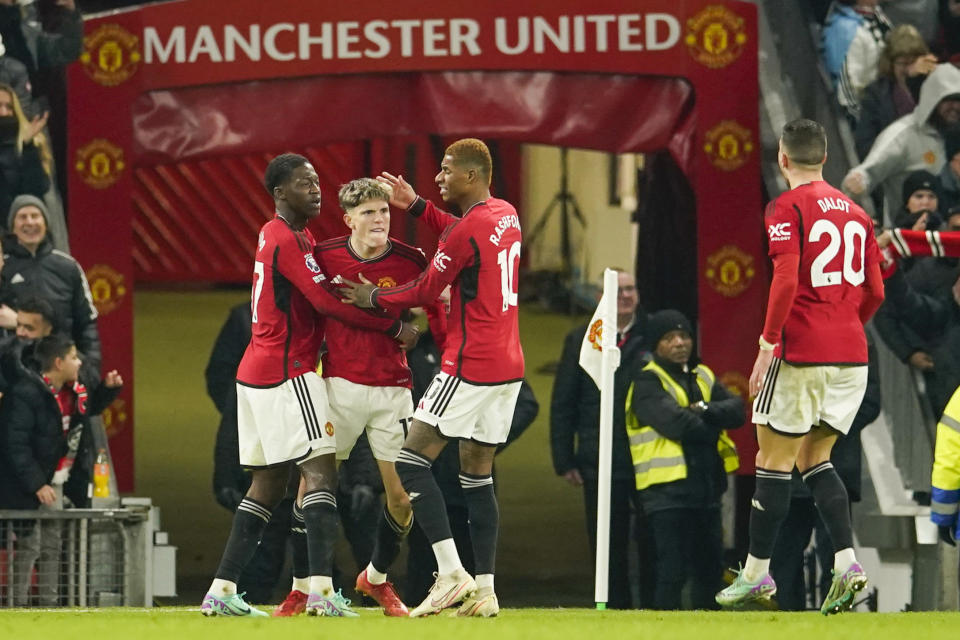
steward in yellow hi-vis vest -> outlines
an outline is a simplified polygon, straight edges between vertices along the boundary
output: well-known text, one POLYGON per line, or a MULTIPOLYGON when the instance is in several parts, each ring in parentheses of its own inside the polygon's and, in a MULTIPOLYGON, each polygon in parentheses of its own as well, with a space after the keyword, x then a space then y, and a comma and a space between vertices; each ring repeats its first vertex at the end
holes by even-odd
POLYGON ((941 540, 955 546, 957 527, 960 516, 958 509, 960 505, 960 387, 953 394, 937 426, 935 454, 932 476, 931 519, 939 527, 941 540))
POLYGON ((647 336, 654 358, 637 375, 627 395, 626 422, 637 487, 656 555, 654 608, 677 609, 681 607, 681 592, 688 578, 692 578, 691 604, 694 609, 716 609, 713 595, 722 578, 722 543, 720 500, 727 486, 727 475, 739 466, 735 447, 725 431, 742 426, 745 420, 744 400, 725 389, 706 365, 689 368, 693 345, 691 325, 683 314, 672 309, 653 313, 648 323, 647 336))

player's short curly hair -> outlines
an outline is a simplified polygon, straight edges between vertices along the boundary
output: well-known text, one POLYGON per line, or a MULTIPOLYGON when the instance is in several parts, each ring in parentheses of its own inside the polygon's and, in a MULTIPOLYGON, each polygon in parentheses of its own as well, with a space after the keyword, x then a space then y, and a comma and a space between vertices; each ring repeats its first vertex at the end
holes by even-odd
POLYGON ((781 140, 787 157, 793 162, 800 165, 815 166, 822 164, 826 153, 827 141, 824 127, 818 122, 808 119, 800 118, 787 123, 782 130, 781 140))
POLYGON ((445 155, 451 156, 456 164, 476 168, 489 186, 492 173, 492 158, 488 147, 483 141, 473 138, 464 138, 456 141, 446 148, 445 155))
POLYGON ((381 200, 389 202, 391 191, 389 187, 371 178, 360 178, 341 185, 338 195, 340 206, 345 213, 363 203, 373 200, 381 200))
POLYGON ((264 181, 265 188, 272 197, 275 188, 284 182, 289 179, 295 169, 306 164, 310 164, 309 160, 302 155, 290 153, 284 153, 272 159, 265 170, 264 181))
POLYGON ((51 303, 46 299, 36 295, 24 297, 15 304, 16 311, 20 312, 40 315, 50 326, 52 331, 56 332, 58 328, 58 317, 51 303))

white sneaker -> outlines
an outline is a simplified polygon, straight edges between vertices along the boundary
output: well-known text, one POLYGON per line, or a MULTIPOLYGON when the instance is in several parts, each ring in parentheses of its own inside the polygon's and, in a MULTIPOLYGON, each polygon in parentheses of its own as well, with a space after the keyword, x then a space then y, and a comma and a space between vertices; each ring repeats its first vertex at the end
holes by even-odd
POLYGON ((500 610, 497 597, 493 592, 482 595, 476 593, 466 598, 458 610, 457 615, 460 616, 485 617, 493 617, 497 616, 500 610))
POLYGON ((422 603, 409 612, 410 617, 418 617, 437 614, 444 609, 451 606, 472 595, 476 592, 477 588, 475 581, 465 570, 460 569, 452 574, 444 575, 435 574, 436 580, 422 603))

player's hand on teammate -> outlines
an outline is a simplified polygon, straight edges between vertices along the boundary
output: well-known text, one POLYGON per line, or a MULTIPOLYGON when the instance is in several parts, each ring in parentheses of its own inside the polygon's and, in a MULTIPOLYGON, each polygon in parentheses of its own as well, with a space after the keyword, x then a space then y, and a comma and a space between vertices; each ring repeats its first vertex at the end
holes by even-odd
POLYGON ((401 347, 405 352, 411 350, 418 342, 420 335, 420 331, 414 323, 402 322, 400 333, 399 333, 396 338, 400 343, 401 347))
POLYGON ((410 207, 418 197, 412 186, 403 179, 402 175, 394 176, 387 172, 382 172, 381 175, 376 177, 376 180, 390 187, 392 189, 389 204, 396 207, 406 209, 410 207))
POLYGON ((767 350, 760 349, 749 380, 749 393, 751 398, 757 396, 762 388, 762 384, 768 370, 772 363, 774 357, 774 353, 773 349, 767 350))
POLYGON ((574 468, 567 471, 562 476, 567 482, 574 486, 583 486, 583 480, 581 475, 578 469, 574 468))
POLYGON ((377 287, 368 280, 360 272, 359 277, 361 282, 354 282, 342 277, 337 285, 343 298, 342 302, 348 304, 352 304, 360 308, 374 308, 374 304, 372 298, 374 291, 377 287))
POLYGON ((104 385, 108 388, 112 389, 120 387, 124 384, 121 376, 117 370, 112 370, 108 372, 104 378, 104 385))

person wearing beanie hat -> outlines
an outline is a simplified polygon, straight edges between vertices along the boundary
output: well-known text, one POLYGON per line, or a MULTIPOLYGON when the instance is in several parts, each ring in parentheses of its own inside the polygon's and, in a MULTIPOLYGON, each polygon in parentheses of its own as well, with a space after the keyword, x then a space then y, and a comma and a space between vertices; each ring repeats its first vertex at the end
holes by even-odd
POLYGON ((12 233, 12 242, 5 243, 5 263, 0 274, 0 288, 17 300, 30 296, 42 296, 52 305, 62 331, 74 340, 83 356, 84 363, 99 374, 101 347, 96 321, 97 313, 83 268, 71 255, 55 249, 48 231, 49 214, 46 206, 40 198, 24 194, 16 197, 10 207, 7 224, 12 233))
POLYGON ((735 447, 725 430, 741 427, 745 420, 744 400, 725 388, 705 364, 692 366, 693 331, 689 320, 678 310, 664 310, 652 314, 647 325, 648 344, 653 348, 653 358, 636 376, 627 394, 627 430, 635 472, 636 486, 656 553, 654 609, 681 609, 681 593, 688 579, 692 580, 691 604, 694 609, 717 609, 713 594, 722 584, 722 542, 720 500, 727 487, 727 475, 740 466, 735 447))
POLYGON ((942 211, 949 211, 960 204, 960 131, 955 131, 945 136, 946 163, 938 175, 942 199, 940 204, 942 211))
POLYGON ((939 192, 940 186, 938 178, 927 170, 918 170, 910 174, 904 182, 903 191, 902 206, 894 218, 894 227, 919 231, 935 230, 939 228, 942 222, 938 212, 939 208, 939 192))

